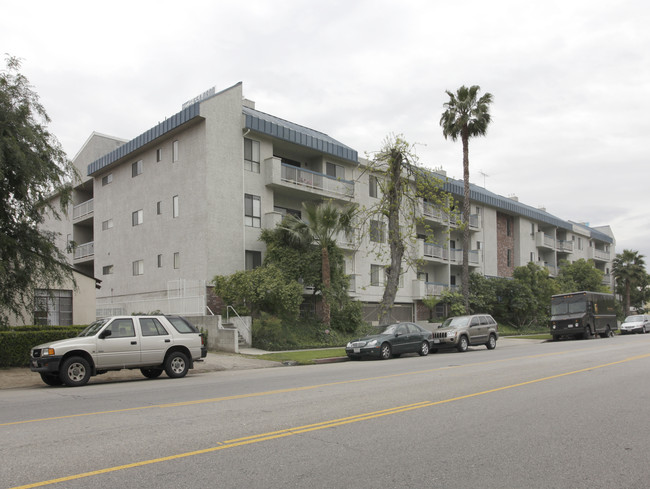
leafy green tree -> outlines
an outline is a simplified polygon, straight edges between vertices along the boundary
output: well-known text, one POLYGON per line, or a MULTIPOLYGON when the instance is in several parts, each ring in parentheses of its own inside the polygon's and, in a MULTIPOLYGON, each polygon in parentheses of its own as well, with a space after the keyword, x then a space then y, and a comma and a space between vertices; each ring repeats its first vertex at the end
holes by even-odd
POLYGON ((287 318, 296 318, 299 314, 302 301, 302 286, 296 282, 287 280, 280 269, 274 266, 257 267, 252 270, 240 271, 228 276, 217 276, 213 279, 214 293, 228 305, 232 305, 240 313, 249 313, 256 318, 263 312, 287 318))
POLYGON ((455 142, 459 137, 462 141, 463 153, 463 174, 464 186, 463 209, 463 262, 461 282, 465 308, 468 313, 470 309, 469 296, 469 257, 470 235, 469 225, 470 209, 469 151, 469 139, 478 136, 484 136, 491 121, 490 108, 493 98, 489 92, 478 98, 480 87, 475 85, 470 87, 461 86, 455 94, 450 91, 446 91, 450 100, 444 103, 445 110, 442 115, 440 121, 445 139, 450 138, 455 142))
POLYGON ((78 175, 55 137, 46 127, 50 120, 36 93, 32 89, 27 79, 19 73, 20 61, 14 57, 7 57, 7 69, 0 71, 0 198, 2 202, 0 210, 0 323, 6 323, 10 314, 22 317, 25 305, 24 298, 30 296, 34 288, 53 288, 73 279, 71 270, 62 251, 57 248, 55 241, 57 235, 38 228, 48 212, 56 218, 60 218, 59 212, 65 212, 71 200, 72 180, 78 175), (60 206, 54 204, 53 195, 57 195, 60 206))
POLYGON ((558 293, 566 293, 582 291, 609 292, 608 286, 603 285, 603 272, 595 268, 593 260, 580 259, 572 263, 565 261, 561 262, 557 279, 557 283, 559 287, 558 293))
POLYGON ((638 288, 647 284, 647 273, 645 270, 645 265, 644 256, 637 251, 626 249, 621 253, 617 254, 613 262, 612 270, 616 280, 617 288, 624 298, 624 312, 626 316, 630 314, 632 290, 634 288, 638 288))
POLYGON ((335 205, 330 201, 320 203, 308 202, 303 204, 304 218, 299 218, 290 214, 280 226, 286 230, 296 243, 307 244, 316 244, 320 250, 321 258, 323 323, 329 326, 331 318, 330 304, 331 284, 331 274, 329 249, 336 246, 336 239, 341 234, 348 235, 353 232, 353 222, 358 209, 356 205, 348 204, 342 208, 335 205))
MULTIPOLYGON (((385 219, 388 222, 386 239, 389 249, 390 264, 385 268, 386 280, 378 318, 379 324, 387 324, 395 300, 403 267, 417 266, 420 257, 410 255, 409 250, 414 249, 418 226, 423 226, 426 235, 432 236, 432 231, 425 226, 420 208, 424 200, 448 213, 451 199, 448 193, 443 190, 444 182, 432 172, 421 167, 412 145, 401 136, 389 136, 385 140, 381 149, 374 154, 367 170, 376 180, 379 190, 377 203, 364 211, 365 218, 372 224, 372 220, 379 218, 382 227, 385 219)), ((382 236, 374 241, 380 244, 375 250, 376 255, 383 255, 384 234, 382 229, 370 230, 370 234, 376 233, 382 236)))

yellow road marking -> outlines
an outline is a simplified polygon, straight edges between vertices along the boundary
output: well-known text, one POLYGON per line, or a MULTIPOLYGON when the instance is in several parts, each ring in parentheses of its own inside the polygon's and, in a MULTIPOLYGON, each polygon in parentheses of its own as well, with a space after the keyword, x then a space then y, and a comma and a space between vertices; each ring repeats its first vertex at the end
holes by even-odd
POLYGON ((317 423, 220 442, 217 446, 154 459, 131 463, 35 483, 15 487, 11 489, 26 489, 44 486, 123 470, 215 452, 226 449, 295 435, 344 425, 443 404, 476 397, 488 394, 568 376, 650 357, 650 353, 631 357, 621 360, 523 382, 438 401, 424 401, 407 405, 317 423))

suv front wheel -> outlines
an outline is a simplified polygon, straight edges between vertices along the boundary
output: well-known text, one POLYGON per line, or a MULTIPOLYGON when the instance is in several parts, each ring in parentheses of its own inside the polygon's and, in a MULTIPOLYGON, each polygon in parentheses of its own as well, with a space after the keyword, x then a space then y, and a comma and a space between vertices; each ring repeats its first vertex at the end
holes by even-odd
POLYGON ((460 352, 466 352, 469 346, 467 337, 463 335, 463 336, 460 337, 458 342, 457 349, 460 352))
POLYGON ((91 376, 91 370, 88 361, 81 357, 70 357, 63 362, 59 374, 60 379, 65 385, 73 387, 85 385, 89 380, 91 376))

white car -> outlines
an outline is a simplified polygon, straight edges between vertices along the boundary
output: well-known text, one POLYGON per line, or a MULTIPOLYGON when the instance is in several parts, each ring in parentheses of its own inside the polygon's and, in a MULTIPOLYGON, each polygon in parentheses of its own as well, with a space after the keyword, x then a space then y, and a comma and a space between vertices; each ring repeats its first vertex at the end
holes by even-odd
POLYGON ((619 327, 621 334, 633 333, 634 332, 647 333, 650 329, 650 316, 646 315, 632 315, 627 317, 626 317, 624 321, 619 327))
POLYGON ((184 377, 189 369, 193 368, 193 363, 208 355, 203 336, 186 318, 178 316, 158 316, 119 316, 101 319, 92 323, 76 337, 39 345, 31 349, 30 369, 40 374, 43 381, 49 385, 81 386, 87 383, 91 376, 101 374, 111 370, 130 369, 139 369, 146 378, 157 378, 164 370, 169 377, 176 378, 184 377))

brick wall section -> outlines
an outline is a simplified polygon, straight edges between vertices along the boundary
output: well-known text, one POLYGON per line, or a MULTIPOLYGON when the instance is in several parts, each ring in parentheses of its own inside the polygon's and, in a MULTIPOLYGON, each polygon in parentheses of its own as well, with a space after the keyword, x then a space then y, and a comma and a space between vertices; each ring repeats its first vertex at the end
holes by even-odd
POLYGON ((514 266, 514 218, 511 216, 497 212, 497 264, 498 276, 503 277, 509 277, 513 276, 514 266), (508 250, 510 250, 510 266, 508 266, 508 259, 507 261, 508 250), (510 235, 508 235, 508 220, 510 223, 510 235))

